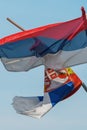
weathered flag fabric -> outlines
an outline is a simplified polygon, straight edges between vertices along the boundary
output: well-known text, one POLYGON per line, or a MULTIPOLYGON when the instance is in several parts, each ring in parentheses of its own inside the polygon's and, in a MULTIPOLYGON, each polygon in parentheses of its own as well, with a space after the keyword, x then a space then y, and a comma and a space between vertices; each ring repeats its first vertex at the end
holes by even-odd
POLYGON ((82 83, 80 79, 78 77, 71 69, 66 67, 68 67, 73 66, 79 64, 87 63, 87 21, 86 14, 84 8, 82 8, 82 16, 78 18, 65 22, 51 24, 33 29, 18 33, 0 39, 0 58, 3 64, 7 70, 12 71, 26 71, 31 69, 40 65, 44 65, 45 66, 45 70, 44 91, 44 95, 42 96, 28 97, 15 97, 13 100, 13 106, 17 112, 18 113, 28 115, 34 117, 39 118, 49 111, 49 110, 59 102, 70 96, 77 91, 80 87, 82 83))
POLYGON ((45 65, 46 68, 52 68, 57 69, 66 68, 66 67, 75 65, 85 63, 87 62, 87 23, 86 14, 84 8, 82 8, 82 16, 73 20, 72 20, 65 22, 52 24, 40 27, 30 30, 14 34, 0 39, 0 57, 2 62, 8 71, 26 71, 37 66, 41 65, 45 65))
POLYGON ((44 96, 28 97, 15 97, 13 100, 13 106, 17 113, 22 114, 36 118, 40 118, 41 117, 45 114, 51 109, 59 102, 70 96, 78 90, 81 86, 82 82, 78 77, 73 71, 71 68, 65 68, 67 69, 63 69, 59 71, 56 71, 52 69, 46 69, 45 71, 44 88, 44 96))

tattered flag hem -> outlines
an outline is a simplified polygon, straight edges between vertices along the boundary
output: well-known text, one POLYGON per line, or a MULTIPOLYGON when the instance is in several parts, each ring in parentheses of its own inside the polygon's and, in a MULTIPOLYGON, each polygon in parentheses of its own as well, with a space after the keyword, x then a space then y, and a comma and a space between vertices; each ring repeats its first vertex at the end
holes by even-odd
POLYGON ((77 90, 74 89, 79 89, 82 83, 81 81, 73 71, 71 68, 66 68, 68 69, 64 69, 60 71, 56 71, 52 69, 47 69, 45 70, 44 89, 44 94, 43 96, 29 97, 14 97, 13 102, 13 106, 17 113, 29 116, 36 118, 40 118, 53 108, 57 103, 63 100, 69 96, 69 95, 73 95, 71 94, 77 90))

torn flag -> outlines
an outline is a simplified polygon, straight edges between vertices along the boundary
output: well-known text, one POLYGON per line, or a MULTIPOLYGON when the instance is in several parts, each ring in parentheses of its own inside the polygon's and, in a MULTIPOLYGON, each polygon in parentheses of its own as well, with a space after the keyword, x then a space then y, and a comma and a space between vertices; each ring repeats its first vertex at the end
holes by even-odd
POLYGON ((44 88, 44 96, 28 97, 15 97, 13 100, 13 106, 17 113, 22 114, 33 117, 38 118, 42 117, 45 114, 51 109, 59 102, 70 96, 77 91, 80 87, 82 83, 82 82, 79 78, 73 71, 71 68, 65 68, 67 69, 63 69, 59 71, 56 71, 52 69, 46 69, 45 71, 44 88))

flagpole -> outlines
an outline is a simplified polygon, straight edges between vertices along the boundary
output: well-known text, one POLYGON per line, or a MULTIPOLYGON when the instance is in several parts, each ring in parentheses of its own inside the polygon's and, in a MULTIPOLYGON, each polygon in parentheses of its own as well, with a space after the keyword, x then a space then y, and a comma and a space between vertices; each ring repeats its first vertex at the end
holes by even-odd
POLYGON ((83 81, 82 86, 87 93, 87 87, 83 81))
POLYGON ((9 18, 7 18, 8 21, 18 28, 22 31, 25 31, 25 29, 20 26, 15 22, 9 18))
MULTIPOLYGON (((15 22, 9 18, 7 18, 8 21, 15 26, 22 31, 26 31, 26 30, 15 22)), ((35 41, 39 39, 35 37, 34 37, 33 38, 35 41)))

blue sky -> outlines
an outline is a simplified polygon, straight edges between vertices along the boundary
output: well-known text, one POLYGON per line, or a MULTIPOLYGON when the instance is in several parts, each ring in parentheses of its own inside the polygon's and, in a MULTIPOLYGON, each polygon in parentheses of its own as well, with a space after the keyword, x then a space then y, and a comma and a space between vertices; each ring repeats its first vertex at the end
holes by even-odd
MULTIPOLYGON (((33 129, 40 130, 47 130, 47 129, 51 130, 55 129, 56 130, 60 129, 61 130, 83 130, 81 129, 86 130, 87 128, 87 94, 82 87, 76 94, 64 101, 58 104, 46 115, 41 119, 40 120, 25 116, 17 114, 16 113, 12 107, 11 103, 14 96, 27 96, 42 95, 43 93, 43 72, 44 68, 43 66, 39 67, 36 68, 27 72, 22 72, 18 73, 10 72, 6 71, 1 62, 0 65, 0 129, 3 130, 35 130, 33 129)), ((80 11, 81 6, 84 6, 87 12, 87 0, 65 0, 67 1, 61 0, 42 0, 44 1, 38 0, 13 0, 15 1, 9 0, 0 0, 0 37, 2 37, 21 31, 9 23, 5 18, 9 17, 26 29, 30 29, 36 27, 48 24, 62 21, 66 21, 81 16, 81 9, 80 11)), ((75 71, 83 81, 87 84, 87 64, 83 64, 85 65, 80 65, 72 68, 75 70, 75 71)))

